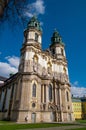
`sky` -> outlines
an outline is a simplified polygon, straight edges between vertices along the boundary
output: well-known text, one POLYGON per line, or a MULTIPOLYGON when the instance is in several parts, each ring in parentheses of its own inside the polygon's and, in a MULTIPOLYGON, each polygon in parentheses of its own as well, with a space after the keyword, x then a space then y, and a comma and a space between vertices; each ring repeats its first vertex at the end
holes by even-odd
MULTIPOLYGON (((37 14, 38 18, 41 23, 41 24, 43 31, 42 48, 44 49, 48 48, 50 43, 51 43, 51 38, 53 33, 56 28, 58 32, 59 32, 65 45, 66 55, 68 62, 69 78, 70 78, 72 93, 76 96, 81 96, 86 95, 86 75, 85 77, 86 69, 86 0, 29 0, 29 4, 33 7, 34 10, 28 10, 23 14, 28 16, 28 20, 35 14, 33 13, 37 14)), ((12 28, 11 27, 8 22, 9 21, 5 21, 1 26, 0 31, 0 75, 3 76, 8 77, 10 72, 11 73, 15 73, 18 71, 18 67, 20 54, 20 48, 22 47, 23 39, 23 33, 24 29, 23 26, 19 25, 16 27, 14 24, 12 28)))

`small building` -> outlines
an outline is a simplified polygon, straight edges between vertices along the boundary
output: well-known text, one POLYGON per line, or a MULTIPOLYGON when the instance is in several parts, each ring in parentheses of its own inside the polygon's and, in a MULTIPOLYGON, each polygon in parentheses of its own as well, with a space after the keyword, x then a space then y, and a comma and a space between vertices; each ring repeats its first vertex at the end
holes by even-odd
POLYGON ((82 104, 81 99, 82 98, 72 97, 72 103, 73 107, 74 117, 76 119, 82 119, 82 104))
POLYGON ((82 105, 82 119, 86 119, 86 97, 82 97, 81 99, 82 105))

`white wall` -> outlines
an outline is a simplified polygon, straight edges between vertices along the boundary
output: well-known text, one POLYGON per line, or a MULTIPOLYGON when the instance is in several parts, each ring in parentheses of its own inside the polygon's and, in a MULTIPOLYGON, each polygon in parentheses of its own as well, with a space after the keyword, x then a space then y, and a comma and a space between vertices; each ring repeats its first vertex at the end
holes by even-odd
POLYGON ((28 39, 34 39, 35 37, 35 32, 31 31, 33 32, 30 31, 28 34, 28 39))

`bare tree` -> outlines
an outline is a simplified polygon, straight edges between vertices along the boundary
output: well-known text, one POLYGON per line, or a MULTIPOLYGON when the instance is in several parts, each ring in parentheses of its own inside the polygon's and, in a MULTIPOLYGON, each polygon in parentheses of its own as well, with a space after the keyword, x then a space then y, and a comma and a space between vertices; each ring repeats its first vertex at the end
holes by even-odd
POLYGON ((10 0, 0 0, 0 17, 3 17, 5 8, 6 8, 10 0))
POLYGON ((0 23, 4 23, 2 22, 7 20, 10 21, 10 22, 12 25, 17 24, 22 21, 23 25, 25 23, 27 18, 26 19, 24 15, 23 14, 25 13, 22 13, 26 10, 30 10, 29 9, 27 6, 27 5, 29 2, 29 0, 0 0, 0 23))

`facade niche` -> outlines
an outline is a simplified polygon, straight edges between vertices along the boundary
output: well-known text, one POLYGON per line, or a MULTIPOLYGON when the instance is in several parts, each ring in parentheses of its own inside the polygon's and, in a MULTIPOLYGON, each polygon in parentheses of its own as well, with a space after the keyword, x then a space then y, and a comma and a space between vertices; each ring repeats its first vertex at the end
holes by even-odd
POLYGON ((52 92, 53 88, 52 90, 52 86, 53 85, 49 84, 49 101, 52 101, 52 92))
POLYGON ((32 87, 32 97, 36 97, 36 84, 34 83, 32 87))

